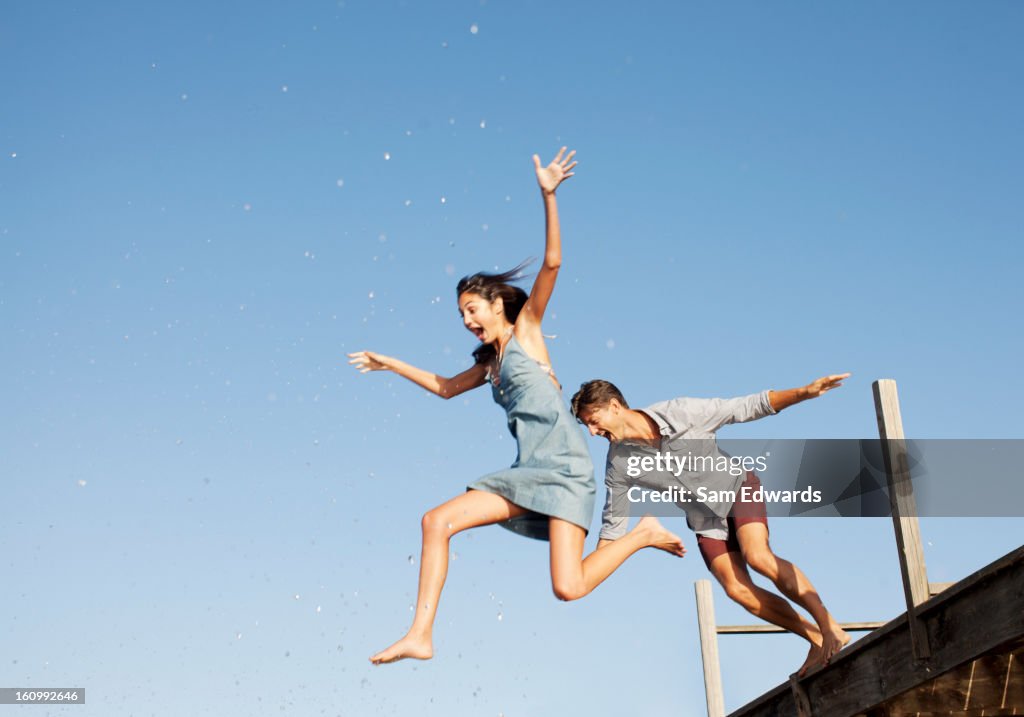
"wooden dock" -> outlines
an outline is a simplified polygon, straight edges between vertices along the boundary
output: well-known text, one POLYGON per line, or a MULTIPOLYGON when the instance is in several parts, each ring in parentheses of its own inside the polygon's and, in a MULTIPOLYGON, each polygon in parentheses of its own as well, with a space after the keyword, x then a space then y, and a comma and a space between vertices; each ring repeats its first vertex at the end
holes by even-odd
MULTIPOLYGON (((814 669, 802 678, 792 675, 790 680, 730 714, 734 717, 1000 717, 1024 713, 1024 546, 954 584, 928 583, 895 381, 884 379, 873 383, 875 409, 885 464, 897 551, 903 582, 906 612, 886 624, 850 623, 843 628, 874 631, 840 652, 829 665, 814 669)), ((721 717, 725 714, 721 674, 718 662, 717 635, 784 631, 769 625, 720 626, 715 623, 711 583, 704 579, 695 584, 708 717, 721 717)))
POLYGON ((1024 714, 1024 546, 962 580, 917 607, 917 617, 928 639, 930 657, 916 659, 906 613, 846 648, 829 665, 780 686, 732 713, 730 717, 951 717, 983 717, 1024 714))

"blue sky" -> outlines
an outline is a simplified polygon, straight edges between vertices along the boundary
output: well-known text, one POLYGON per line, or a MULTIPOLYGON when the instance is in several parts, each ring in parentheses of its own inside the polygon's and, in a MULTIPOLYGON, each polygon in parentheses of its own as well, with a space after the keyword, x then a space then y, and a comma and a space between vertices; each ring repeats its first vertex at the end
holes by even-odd
MULTIPOLYGON (((637 406, 678 395, 734 395, 799 385, 828 372, 853 372, 843 389, 766 421, 729 429, 728 437, 858 437, 875 435, 870 381, 887 376, 899 381, 907 435, 924 438, 1021 438, 1021 211, 1024 63, 1017 42, 1024 11, 1018 3, 644 3, 474 2, 173 3, 18 3, 0 24, 0 286, 3 503, 0 540, 9 587, 0 594, 2 686, 86 686, 89 714, 581 714, 704 714, 692 582, 708 576, 687 533, 688 558, 640 554, 584 602, 562 605, 550 595, 545 546, 490 528, 460 537, 437 623, 435 661, 371 669, 365 658, 402 635, 414 597, 419 514, 515 457, 502 413, 482 390, 446 404, 391 375, 360 376, 345 364, 345 352, 371 348, 448 375, 467 367, 473 342, 458 320, 453 287, 460 275, 514 264, 543 250, 543 217, 529 156, 577 148, 579 172, 560 191, 565 261, 545 325, 554 366, 567 389, 598 375, 616 381, 637 406)), ((772 522, 773 547, 805 569, 839 620, 889 619, 903 610, 891 525, 883 520, 786 519, 772 522)), ((1021 520, 924 520, 930 579, 955 581, 1020 544, 1021 520)), ((720 641, 728 708, 735 708, 786 679, 805 651, 796 637, 724 637, 720 641)), ((720 623, 749 621, 716 592, 720 623)), ((605 446, 590 441, 598 465, 605 446)))

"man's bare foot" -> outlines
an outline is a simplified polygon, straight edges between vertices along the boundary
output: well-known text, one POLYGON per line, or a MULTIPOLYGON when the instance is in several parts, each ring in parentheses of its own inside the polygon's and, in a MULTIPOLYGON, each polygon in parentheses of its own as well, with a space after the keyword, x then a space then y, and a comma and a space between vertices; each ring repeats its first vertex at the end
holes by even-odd
POLYGON ((823 645, 812 645, 803 664, 798 672, 798 676, 802 677, 812 668, 821 665, 827 665, 838 652, 850 642, 851 638, 846 632, 836 625, 830 632, 823 636, 823 645))
POLYGON ((851 639, 850 635, 843 630, 837 625, 833 625, 832 629, 828 632, 824 633, 822 646, 823 658, 824 663, 828 664, 835 655, 844 647, 849 643, 851 639))
POLYGON ((369 660, 374 664, 382 664, 395 662, 399 660, 408 658, 424 660, 429 659, 433 656, 432 643, 430 637, 421 637, 408 634, 400 640, 384 650, 372 656, 369 660))
POLYGON ((682 541, 678 536, 667 530, 654 516, 645 516, 638 523, 635 530, 644 531, 648 534, 647 546, 663 550, 679 557, 683 557, 686 551, 682 541))
POLYGON ((821 646, 812 644, 805 660, 798 672, 798 676, 802 677, 812 668, 825 664, 824 654, 821 646))

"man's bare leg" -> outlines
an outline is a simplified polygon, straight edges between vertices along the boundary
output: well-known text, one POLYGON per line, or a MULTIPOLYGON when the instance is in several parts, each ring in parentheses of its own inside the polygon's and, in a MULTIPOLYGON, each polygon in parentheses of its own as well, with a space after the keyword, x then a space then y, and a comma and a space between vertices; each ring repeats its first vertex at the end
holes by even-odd
POLYGON ((757 617, 802 637, 810 643, 808 655, 799 671, 801 675, 812 666, 822 662, 822 636, 818 627, 801 616, 788 601, 779 596, 756 585, 751 578, 741 554, 736 552, 728 552, 718 556, 711 562, 710 571, 722 586, 729 598, 757 617))
POLYGON ((851 638, 838 624, 824 606, 819 595, 804 573, 795 565, 773 553, 768 545, 768 530, 766 524, 755 522, 739 526, 737 536, 746 564, 773 582, 782 594, 805 609, 817 623, 821 637, 820 654, 808 654, 808 660, 801 669, 801 674, 815 664, 827 664, 838 651, 848 644, 851 638))

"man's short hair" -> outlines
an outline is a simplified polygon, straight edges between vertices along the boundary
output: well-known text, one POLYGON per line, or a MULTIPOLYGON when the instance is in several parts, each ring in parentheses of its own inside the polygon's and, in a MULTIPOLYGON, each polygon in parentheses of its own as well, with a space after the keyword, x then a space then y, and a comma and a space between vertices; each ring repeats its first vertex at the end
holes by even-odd
POLYGON ((604 407, 613 399, 617 400, 623 408, 629 408, 628 404, 619 389, 613 384, 604 380, 598 379, 583 383, 571 399, 571 408, 574 416, 580 421, 581 414, 604 407))

